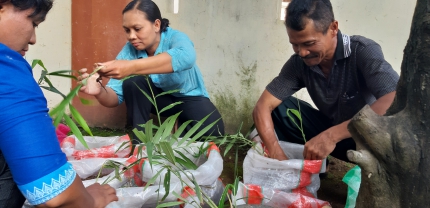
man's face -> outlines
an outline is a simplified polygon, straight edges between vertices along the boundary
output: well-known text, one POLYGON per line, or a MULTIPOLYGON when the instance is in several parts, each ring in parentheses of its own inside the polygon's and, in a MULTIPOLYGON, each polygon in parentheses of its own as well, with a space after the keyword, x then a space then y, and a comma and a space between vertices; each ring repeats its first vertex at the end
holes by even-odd
POLYGON ((332 60, 336 46, 337 31, 337 21, 333 22, 325 35, 321 32, 317 31, 314 26, 314 22, 312 20, 308 20, 304 30, 300 31, 293 30, 287 27, 287 31, 289 38, 291 44, 292 44, 294 52, 298 54, 302 59, 306 65, 311 66, 315 66, 319 64, 324 60, 332 60), (336 24, 334 27, 333 24, 336 24))
POLYGON ((13 6, 13 5, 9 3, 4 5, 0 5, 0 42, 8 47, 24 56, 29 47, 28 44, 33 45, 36 41, 35 28, 42 21, 35 18, 30 18, 29 16, 35 9, 30 9, 21 11, 13 6))

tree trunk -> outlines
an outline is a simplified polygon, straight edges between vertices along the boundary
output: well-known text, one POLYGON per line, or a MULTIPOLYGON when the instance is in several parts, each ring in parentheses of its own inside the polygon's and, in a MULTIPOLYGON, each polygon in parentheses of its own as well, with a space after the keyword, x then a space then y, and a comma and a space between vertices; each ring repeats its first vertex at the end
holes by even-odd
POLYGON ((415 10, 409 39, 406 46, 402 63, 400 80, 397 87, 396 98, 385 116, 376 115, 367 105, 352 119, 348 127, 357 145, 357 151, 349 151, 348 156, 350 160, 357 163, 362 168, 362 180, 356 207, 428 207, 430 203, 430 126, 430 24, 430 0, 418 0, 415 10))

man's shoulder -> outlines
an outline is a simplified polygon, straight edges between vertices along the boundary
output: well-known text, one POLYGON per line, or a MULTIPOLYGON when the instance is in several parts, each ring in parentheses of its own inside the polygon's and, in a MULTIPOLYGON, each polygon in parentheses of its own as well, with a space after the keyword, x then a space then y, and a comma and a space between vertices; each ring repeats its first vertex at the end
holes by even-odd
POLYGON ((371 39, 367 38, 363 36, 357 35, 354 35, 350 36, 351 43, 355 43, 360 45, 358 46, 362 46, 366 47, 364 46, 375 45, 379 45, 378 43, 371 39))

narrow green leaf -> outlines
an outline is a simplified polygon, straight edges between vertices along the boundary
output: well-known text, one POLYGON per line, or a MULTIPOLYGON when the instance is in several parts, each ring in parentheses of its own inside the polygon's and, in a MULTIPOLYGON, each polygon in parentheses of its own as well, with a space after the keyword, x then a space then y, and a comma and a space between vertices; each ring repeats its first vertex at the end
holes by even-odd
MULTIPOLYGON (((174 137, 178 138, 180 137, 182 133, 191 122, 193 122, 193 120, 189 120, 187 121, 182 124, 181 125, 173 135, 174 137)), ((179 141, 178 146, 179 146, 184 142, 186 141, 183 139, 179 141)))
POLYGON ((202 202, 203 202, 201 189, 194 176, 193 174, 192 177, 193 180, 192 181, 195 187, 194 188, 196 195, 201 203, 202 202))
POLYGON ((90 105, 94 104, 94 102, 90 100, 83 98, 79 97, 80 102, 84 105, 90 105))
POLYGON ((184 103, 181 101, 179 102, 177 102, 170 104, 162 109, 163 110, 160 110, 159 114, 160 114, 178 105, 184 103))
POLYGON ((224 145, 227 140, 228 136, 226 135, 224 136, 223 137, 223 138, 219 144, 219 146, 224 145))
POLYGON ((165 168, 163 168, 157 172, 156 173, 150 180, 149 179, 144 189, 145 190, 151 185, 155 184, 154 183, 158 178, 161 173, 162 173, 165 168))
POLYGON ((46 72, 47 70, 43 63, 40 59, 34 59, 32 63, 32 68, 33 70, 35 66, 38 65, 42 67, 46 72))
POLYGON ((198 139, 200 138, 214 126, 221 118, 220 118, 208 125, 197 133, 189 142, 188 140, 188 145, 194 142, 198 139))
POLYGON ((55 117, 54 118, 54 124, 55 128, 57 128, 59 124, 62 120, 65 112, 63 108, 63 111, 59 111, 55 117))
POLYGON ((41 75, 37 83, 39 84, 37 85, 40 85, 46 76, 48 72, 44 70, 42 70, 41 73, 41 75))
POLYGON ((166 156, 166 157, 170 163, 171 162, 174 166, 175 164, 175 158, 172 147, 170 146, 169 142, 160 142, 160 146, 163 152, 166 156))
POLYGON ((150 164, 152 170, 153 158, 153 153, 154 145, 150 140, 147 144, 146 142, 146 148, 148 161, 150 164))
POLYGON ((170 135, 169 140, 170 145, 172 146, 178 143, 179 142, 179 138, 175 137, 174 135, 170 135))
POLYGON ((69 107, 71 114, 75 121, 90 135, 93 136, 93 135, 90 129, 85 120, 78 111, 77 109, 70 104, 69 107))
POLYGON ((244 137, 244 138, 248 138, 251 132, 256 128, 255 125, 256 124, 252 124, 250 128, 248 129, 247 133, 244 137))
POLYGON ((77 80, 77 77, 70 74, 74 73, 73 72, 73 70, 58 70, 60 71, 56 71, 48 73, 47 75, 51 76, 55 76, 69 78, 76 80, 77 80))
POLYGON ((145 132, 146 138, 148 142, 153 142, 153 136, 152 138, 153 134, 153 121, 151 118, 145 125, 145 132))
POLYGON ((287 114, 288 116, 290 111, 291 112, 301 121, 302 121, 302 119, 301 115, 299 111, 295 109, 287 109, 287 114))
POLYGON ((63 97, 63 99, 67 97, 57 89, 54 87, 39 86, 42 88, 51 92, 58 94, 63 97))
POLYGON ((153 142, 157 144, 164 139, 162 135, 167 131, 170 134, 173 129, 174 125, 170 126, 169 125, 170 122, 169 122, 172 118, 173 117, 168 117, 161 125, 158 129, 156 133, 153 138, 154 138, 153 142))
POLYGON ((121 150, 126 149, 130 147, 129 142, 126 142, 126 141, 122 143, 121 144, 115 152, 115 154, 121 150))
POLYGON ((196 123, 184 136, 183 139, 186 140, 196 132, 204 122, 212 113, 210 113, 201 120, 196 123))
POLYGON ((224 155, 225 156, 232 147, 233 147, 234 143, 235 142, 232 142, 228 144, 225 150, 224 155))
POLYGON ((137 87, 144 95, 151 103, 153 106, 156 106, 154 102, 154 101, 151 96, 150 96, 144 91, 135 83, 135 84, 137 87))
MULTIPOLYGON (((227 199, 229 192, 229 190, 233 189, 234 186, 231 184, 227 184, 224 189, 219 202, 218 207, 219 208, 224 208, 225 204, 225 200, 227 199)), ((233 203, 234 205, 234 202, 233 203)))
POLYGON ((167 169, 167 171, 165 175, 164 182, 165 195, 162 197, 161 201, 164 201, 167 197, 169 195, 170 189, 170 169, 167 169))
POLYGON ((184 166, 188 169, 191 170, 196 170, 198 168, 196 164, 195 164, 187 157, 180 151, 179 150, 175 150, 175 151, 184 161, 184 163, 180 164, 184 166))
POLYGON ((167 94, 171 94, 176 93, 181 91, 178 89, 176 90, 172 90, 164 92, 161 93, 155 96, 156 98, 167 94))
POLYGON ((172 207, 178 206, 182 204, 184 204, 184 202, 166 202, 168 203, 163 203, 156 206, 156 208, 172 207))
POLYGON ((52 83, 46 75, 44 78, 43 76, 43 79, 50 87, 55 88, 52 83))
POLYGON ((84 139, 82 134, 79 129, 76 125, 72 120, 71 118, 66 115, 65 117, 64 115, 64 119, 67 125, 69 126, 73 133, 76 137, 83 145, 85 147, 88 149, 90 149, 89 148, 85 140, 84 139))
POLYGON ((172 192, 173 195, 178 199, 183 201, 184 202, 188 201, 187 200, 177 193, 176 192, 172 192))
POLYGON ((41 59, 34 59, 32 62, 31 67, 33 70, 34 68, 38 63, 40 60, 41 59))
POLYGON ((57 71, 49 72, 48 75, 51 75, 56 76, 58 74, 70 74, 74 72, 73 70, 59 70, 57 71))
POLYGON ((134 128, 132 131, 141 142, 146 144, 148 142, 146 138, 146 135, 141 131, 137 130, 137 128, 134 128))
POLYGON ((169 120, 167 122, 163 122, 166 123, 166 128, 163 132, 161 136, 161 137, 163 140, 169 136, 170 135, 171 135, 178 117, 181 113, 182 112, 179 112, 174 115, 169 117, 169 120))
POLYGON ((68 106, 71 101, 76 94, 77 96, 77 94, 79 90, 82 85, 79 85, 73 89, 59 105, 51 110, 49 113, 49 114, 51 117, 57 113, 58 111, 63 110, 64 110, 66 106, 68 106))

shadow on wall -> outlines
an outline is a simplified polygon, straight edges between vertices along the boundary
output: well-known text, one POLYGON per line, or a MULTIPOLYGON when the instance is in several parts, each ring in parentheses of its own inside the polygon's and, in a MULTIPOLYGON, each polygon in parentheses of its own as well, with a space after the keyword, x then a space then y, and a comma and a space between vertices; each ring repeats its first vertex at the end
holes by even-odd
POLYGON ((237 79, 233 80, 240 80, 240 88, 228 87, 224 88, 224 90, 212 94, 213 101, 220 112, 223 118, 226 133, 232 134, 237 132, 240 125, 243 121, 243 125, 241 131, 244 135, 249 130, 253 123, 252 114, 253 109, 260 95, 256 82, 257 62, 253 62, 255 63, 245 68, 242 63, 240 72, 236 72, 237 79), (233 91, 230 89, 238 89, 238 91, 233 91))

